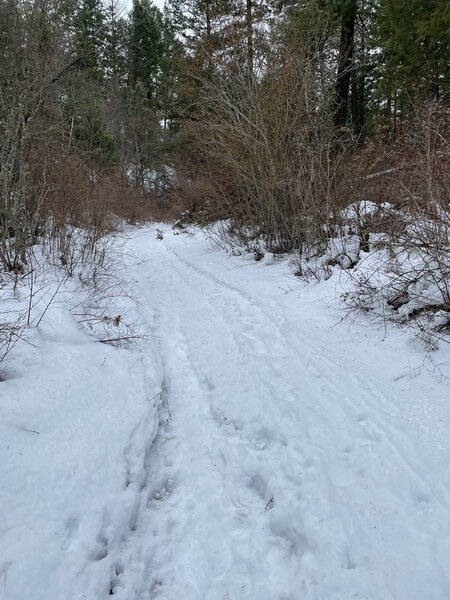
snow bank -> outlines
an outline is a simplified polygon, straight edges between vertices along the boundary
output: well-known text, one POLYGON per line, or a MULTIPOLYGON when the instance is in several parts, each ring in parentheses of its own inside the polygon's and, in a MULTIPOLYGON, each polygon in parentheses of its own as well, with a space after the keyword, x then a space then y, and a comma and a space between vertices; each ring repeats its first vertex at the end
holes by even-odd
MULTIPOLYGON (((6 600, 83 599, 96 600, 107 597, 110 591, 121 586, 123 545, 133 533, 133 523, 146 473, 145 459, 158 430, 158 395, 161 381, 157 354, 141 347, 117 348, 100 343, 77 322, 83 318, 72 314, 85 311, 79 301, 93 300, 92 288, 84 288, 83 294, 75 293, 76 281, 70 279, 62 285, 46 312, 45 308, 58 283, 47 275, 40 296, 36 296, 31 318, 34 327, 25 328, 26 341, 19 342, 1 365, 0 400, 0 596, 6 600), (43 318, 36 328, 36 316, 43 318)), ((28 305, 28 292, 21 286, 9 296, 8 307, 19 312, 28 305)), ((35 281, 42 281, 43 274, 36 265, 35 281)))

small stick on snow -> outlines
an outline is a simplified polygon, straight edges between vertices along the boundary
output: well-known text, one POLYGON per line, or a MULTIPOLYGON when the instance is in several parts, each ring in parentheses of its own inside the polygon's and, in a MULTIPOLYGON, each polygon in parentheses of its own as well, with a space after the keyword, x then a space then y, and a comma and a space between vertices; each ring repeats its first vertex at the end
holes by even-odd
POLYGON ((127 341, 135 339, 141 339, 141 336, 135 335, 131 335, 133 336, 127 336, 115 338, 106 339, 102 340, 96 340, 97 342, 102 343, 109 343, 123 341, 127 341))
POLYGON ((268 502, 265 507, 264 511, 271 510, 273 508, 274 504, 274 498, 272 497, 268 502))

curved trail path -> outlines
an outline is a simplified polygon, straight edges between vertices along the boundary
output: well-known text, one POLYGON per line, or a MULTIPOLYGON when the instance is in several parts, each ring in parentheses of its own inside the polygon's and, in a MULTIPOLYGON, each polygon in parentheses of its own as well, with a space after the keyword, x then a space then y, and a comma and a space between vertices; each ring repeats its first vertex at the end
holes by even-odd
POLYGON ((157 241, 155 228, 143 228, 127 241, 129 252, 140 260, 130 261, 130 277, 152 348, 160 356, 163 381, 160 430, 146 460, 146 474, 129 539, 124 540, 122 574, 113 595, 128 600, 149 598, 173 600, 450 600, 450 505, 448 384, 424 373, 414 378, 407 364, 420 358, 397 331, 384 340, 384 332, 336 323, 342 315, 323 298, 333 296, 335 280, 306 289, 288 276, 288 264, 262 265, 212 249, 201 236, 174 235, 170 229, 157 241))

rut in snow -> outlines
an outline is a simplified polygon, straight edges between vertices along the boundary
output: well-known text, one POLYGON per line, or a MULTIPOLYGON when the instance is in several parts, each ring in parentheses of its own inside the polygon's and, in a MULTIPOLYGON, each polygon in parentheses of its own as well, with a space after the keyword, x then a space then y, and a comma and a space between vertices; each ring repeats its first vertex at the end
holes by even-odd
POLYGON ((167 380, 167 401, 171 417, 164 422, 146 463, 147 472, 136 519, 134 536, 127 543, 127 567, 113 593, 124 600, 150 598, 201 600, 245 599, 274 600, 367 598, 389 600, 450 599, 450 585, 446 564, 450 543, 450 532, 441 530, 450 521, 449 480, 438 480, 418 451, 415 441, 400 415, 396 396, 362 377, 350 364, 343 365, 332 346, 334 332, 325 324, 312 327, 312 303, 293 313, 273 294, 257 295, 240 272, 211 261, 213 255, 202 242, 167 235, 158 242, 147 228, 130 240, 130 250, 145 260, 132 273, 145 321, 152 323, 167 380))

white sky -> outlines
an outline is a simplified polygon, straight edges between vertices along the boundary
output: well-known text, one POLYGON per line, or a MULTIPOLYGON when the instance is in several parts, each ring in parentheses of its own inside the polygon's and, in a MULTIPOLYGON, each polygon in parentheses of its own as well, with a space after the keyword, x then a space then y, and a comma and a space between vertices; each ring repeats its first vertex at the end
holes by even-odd
MULTIPOLYGON (((132 5, 132 0, 123 0, 124 12, 128 12, 131 9, 132 5)), ((164 4, 164 0, 151 0, 153 4, 157 6, 162 10, 164 4)))

